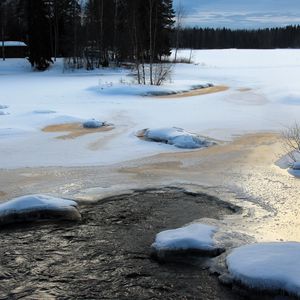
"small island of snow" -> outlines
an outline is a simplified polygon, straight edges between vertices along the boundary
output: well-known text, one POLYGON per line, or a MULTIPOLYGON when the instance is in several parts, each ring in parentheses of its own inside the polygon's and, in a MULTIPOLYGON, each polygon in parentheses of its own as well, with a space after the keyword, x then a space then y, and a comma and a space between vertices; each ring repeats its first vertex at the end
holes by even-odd
POLYGON ((154 242, 151 246, 154 254, 159 258, 164 257, 168 254, 176 253, 197 253, 202 254, 208 256, 213 256, 221 253, 223 249, 216 247, 215 243, 213 239, 213 235, 217 232, 217 227, 204 224, 196 223, 181 228, 163 231, 157 234, 154 242))

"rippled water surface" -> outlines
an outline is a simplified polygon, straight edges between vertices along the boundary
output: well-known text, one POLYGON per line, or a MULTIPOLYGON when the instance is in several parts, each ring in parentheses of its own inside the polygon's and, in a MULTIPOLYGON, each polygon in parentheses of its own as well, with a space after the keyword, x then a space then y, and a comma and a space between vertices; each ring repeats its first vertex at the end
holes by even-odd
POLYGON ((82 222, 74 224, 67 223, 51 224, 37 224, 25 225, 1 230, 0 267, 0 299, 157 299, 241 299, 229 289, 219 284, 216 276, 211 276, 199 260, 190 260, 184 263, 173 262, 161 264, 150 258, 150 246, 157 232, 166 229, 181 226, 195 219, 205 217, 220 218, 222 215, 232 213, 232 209, 216 199, 206 195, 195 195, 172 189, 161 191, 146 191, 107 199, 95 205, 80 207, 83 217, 82 222))

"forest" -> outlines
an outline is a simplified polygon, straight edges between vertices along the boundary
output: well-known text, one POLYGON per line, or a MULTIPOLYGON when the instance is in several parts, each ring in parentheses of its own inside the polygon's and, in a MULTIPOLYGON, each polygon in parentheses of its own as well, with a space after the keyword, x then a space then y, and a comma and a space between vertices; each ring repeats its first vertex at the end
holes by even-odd
POLYGON ((172 32, 172 45, 175 47, 177 43, 179 48, 206 49, 224 49, 228 48, 247 49, 262 49, 285 48, 300 48, 300 25, 297 26, 289 26, 281 28, 270 28, 251 30, 234 30, 226 28, 217 29, 207 28, 181 28, 176 32, 172 32))
MULTIPOLYGON (((300 48, 300 26, 289 26, 282 28, 278 28, 251 30, 244 30, 201 28, 189 28, 176 23, 177 15, 173 8, 173 0, 147 0, 143 1, 135 0, 80 0, 0 0, 0 12, 1 40, 10 40, 23 41, 29 46, 28 57, 31 64, 36 70, 45 70, 58 57, 64 57, 67 66, 71 68, 82 68, 91 69, 113 65, 118 65, 122 62, 133 63, 138 71, 138 83, 146 83, 146 73, 150 72, 149 83, 153 84, 155 80, 159 83, 160 79, 155 78, 153 69, 156 63, 162 62, 171 52, 172 48, 214 49, 235 48, 261 49, 280 48, 300 48), (150 66, 150 70, 144 70, 150 66)), ((162 77, 169 71, 160 67, 154 71, 159 73, 158 78, 162 77)))
MULTIPOLYGON (((87 1, 67 0, 25 0, 1 1, 1 16, 2 40, 15 40, 24 41, 29 47, 29 60, 33 67, 39 70, 45 70, 56 57, 63 57, 68 58, 68 64, 76 68, 84 67, 91 69, 123 61, 133 61, 138 67, 146 62, 150 64, 150 72, 151 66, 165 55, 169 55, 171 50, 170 35, 174 21, 174 13, 171 0, 149 0, 145 1, 133 0, 124 1, 120 0, 109 1, 105 0, 91 0, 87 1)), ((142 75, 139 80, 144 80, 142 75)))

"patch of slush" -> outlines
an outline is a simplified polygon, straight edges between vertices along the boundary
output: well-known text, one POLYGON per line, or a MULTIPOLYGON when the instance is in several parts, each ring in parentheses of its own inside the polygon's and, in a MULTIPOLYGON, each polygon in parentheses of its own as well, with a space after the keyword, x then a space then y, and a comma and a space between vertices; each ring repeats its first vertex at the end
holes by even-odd
POLYGON ((152 141, 165 143, 168 144, 173 145, 179 148, 193 149, 207 147, 213 145, 214 143, 204 138, 202 138, 192 133, 190 133, 180 128, 172 127, 173 128, 150 129, 146 129, 144 132, 144 137, 152 141))
POLYGON ((217 231, 217 227, 204 224, 192 224, 187 226, 176 229, 169 230, 163 231, 157 234, 154 242, 151 247, 157 251, 176 251, 189 250, 210 251, 215 251, 216 249, 214 241, 212 237, 217 231))
POLYGON ((285 243, 262 243, 243 246, 233 250, 231 254, 227 258, 228 270, 235 280, 250 288, 254 288, 260 290, 276 291, 281 290, 295 295, 300 296, 300 243, 294 242, 287 242, 285 243))

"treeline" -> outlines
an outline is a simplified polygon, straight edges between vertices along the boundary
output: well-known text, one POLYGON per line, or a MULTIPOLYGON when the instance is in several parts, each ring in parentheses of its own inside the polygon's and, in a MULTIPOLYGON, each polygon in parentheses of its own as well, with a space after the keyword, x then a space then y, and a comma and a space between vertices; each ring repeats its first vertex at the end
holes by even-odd
POLYGON ((186 28, 180 29, 178 33, 174 32, 172 35, 172 46, 175 47, 177 43, 180 48, 207 49, 241 48, 248 49, 261 49, 284 48, 300 48, 300 26, 288 26, 283 28, 260 29, 256 30, 233 30, 224 28, 222 29, 200 28, 186 28))
MULTIPOLYGON (((162 56, 170 54, 171 49, 170 34, 173 27, 174 13, 171 0, 88 0, 84 1, 74 0, 0 0, 0 23, 4 40, 21 40, 29 45, 29 59, 33 67, 42 70, 46 69, 55 57, 67 57, 69 64, 75 67, 85 67, 90 69, 124 61, 132 61, 142 73, 145 63, 150 63, 150 74, 154 64, 160 61, 162 56)), ((145 80, 146 74, 141 74, 140 80, 145 80)))

